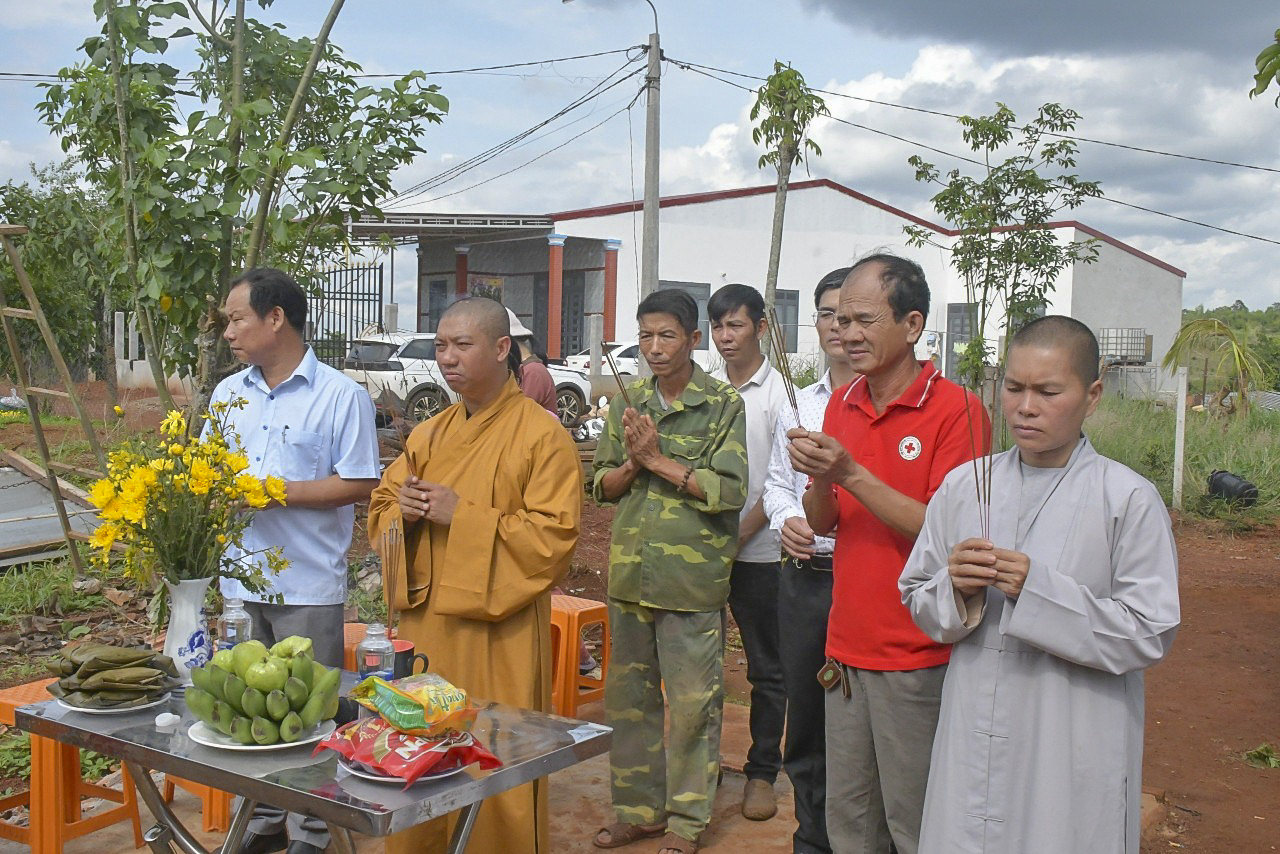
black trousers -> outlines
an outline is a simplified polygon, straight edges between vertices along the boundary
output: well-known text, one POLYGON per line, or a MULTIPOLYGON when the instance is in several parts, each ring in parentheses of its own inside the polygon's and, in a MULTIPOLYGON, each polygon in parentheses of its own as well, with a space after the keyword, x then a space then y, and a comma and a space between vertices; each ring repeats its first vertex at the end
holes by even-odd
MULTIPOLYGON (((828 569, 813 569, 808 562, 798 562, 789 557, 782 563, 779 582, 778 617, 780 628, 780 655, 788 703, 783 764, 794 788, 795 812, 798 826, 793 838, 793 854, 831 854, 826 825, 825 691, 816 678, 825 661, 825 646, 832 591, 833 573, 828 569)), ((830 556, 818 561, 830 566, 830 556)))
POLYGON ((747 664, 747 679, 751 686, 749 726, 752 741, 743 770, 747 779, 759 779, 773 784, 782 766, 781 744, 787 707, 787 697, 779 648, 779 630, 778 609, 780 564, 776 562, 763 563, 735 561, 732 567, 728 603, 739 629, 747 664))

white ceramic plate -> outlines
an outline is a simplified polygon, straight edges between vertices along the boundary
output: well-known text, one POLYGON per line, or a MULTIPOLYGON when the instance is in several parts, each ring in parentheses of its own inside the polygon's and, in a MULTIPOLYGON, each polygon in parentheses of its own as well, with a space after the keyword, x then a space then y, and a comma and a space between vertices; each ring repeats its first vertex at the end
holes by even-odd
MULTIPOLYGON (((353 775, 369 781, 405 785, 405 779, 369 771, 351 763, 343 757, 339 757, 338 761, 341 767, 353 775)), ((415 780, 414 784, 426 781, 439 779, 453 775, 464 770, 464 766, 445 771, 433 773, 427 772, 415 780)))
POLYGON ((203 722, 197 721, 188 730, 188 735, 192 741, 202 745, 221 749, 243 751, 270 751, 296 747, 311 744, 320 740, 332 733, 336 728, 334 720, 322 722, 303 734, 298 740, 291 742, 279 742, 268 745, 244 745, 227 736, 223 735, 203 722))
POLYGON ((119 715, 132 713, 153 708, 168 702, 172 694, 167 692, 155 700, 145 704, 126 708, 109 708, 101 709, 80 707, 69 703, 60 698, 56 698, 56 703, 64 708, 81 714, 100 715, 119 715))

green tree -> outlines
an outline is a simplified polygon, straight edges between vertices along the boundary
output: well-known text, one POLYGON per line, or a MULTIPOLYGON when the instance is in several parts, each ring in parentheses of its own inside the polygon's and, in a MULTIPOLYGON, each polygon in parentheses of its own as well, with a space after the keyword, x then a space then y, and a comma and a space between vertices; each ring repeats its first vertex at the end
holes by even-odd
MULTIPOLYGON (((1254 86, 1249 93, 1251 98, 1263 94, 1274 83, 1280 78, 1280 29, 1276 29, 1273 43, 1264 48, 1257 56, 1255 61, 1256 71, 1254 78, 1254 86)), ((1280 107, 1280 95, 1277 95, 1275 103, 1280 107)))
POLYGON ((775 61, 774 71, 757 92, 757 98, 750 112, 750 120, 760 122, 752 131, 753 142, 768 149, 758 158, 758 169, 770 165, 776 167, 777 177, 770 252, 766 277, 764 298, 768 309, 774 306, 782 243, 786 201, 790 174, 793 166, 806 161, 810 153, 821 156, 821 149, 807 134, 814 119, 829 114, 824 101, 807 86, 801 73, 787 64, 775 61))
POLYGON ((391 193, 391 173, 423 150, 419 141, 428 123, 441 121, 449 103, 421 72, 412 72, 381 88, 361 84, 359 67, 328 40, 344 0, 334 0, 316 37, 290 37, 281 25, 267 25, 244 15, 245 0, 216 0, 180 2, 94 0, 102 32, 84 42, 88 62, 60 71, 61 82, 49 86, 39 108, 45 121, 84 162, 88 179, 102 191, 114 215, 103 239, 125 247, 126 273, 149 354, 179 373, 196 376, 200 409, 230 358, 220 336, 219 308, 234 270, 261 264, 279 265, 312 289, 319 285, 315 271, 344 248, 346 218, 377 211, 377 200, 391 193), (199 66, 187 75, 159 60, 174 40, 190 40, 199 66), (198 101, 196 110, 178 101, 189 94, 198 101))
POLYGON ((968 301, 973 307, 973 338, 967 343, 960 365, 960 375, 968 387, 981 390, 988 367, 998 360, 985 335, 994 320, 1009 339, 1014 331, 1044 309, 1059 274, 1074 263, 1091 263, 1097 256, 1096 240, 1062 244, 1049 226, 1061 211, 1076 208, 1087 199, 1101 196, 1100 185, 1074 175, 1076 144, 1060 135, 1071 133, 1080 115, 1053 102, 1042 106, 1033 120, 1020 126, 1013 111, 1001 102, 991 116, 960 117, 963 139, 983 159, 979 177, 971 177, 956 169, 943 176, 938 168, 917 156, 909 157, 916 179, 942 188, 931 200, 937 213, 961 233, 952 240, 941 239, 927 227, 905 226, 910 246, 933 246, 949 251, 951 264, 964 281, 968 301), (1011 146, 1015 152, 1001 159, 1000 152, 1011 146))
MULTIPOLYGON (((110 213, 100 193, 80 185, 80 176, 70 161, 30 170, 35 181, 0 185, 0 209, 9 223, 26 226, 30 233, 18 239, 23 265, 53 331, 59 349, 74 374, 89 369, 106 380, 111 404, 116 403, 113 307, 120 299, 120 274, 123 257, 120 251, 94 251, 110 213)), ((27 372, 40 386, 58 382, 36 326, 20 322, 12 325, 25 355, 27 372)), ((16 274, 6 259, 0 263, 0 284, 10 296, 17 293, 16 274)), ((8 349, 0 347, 0 371, 11 372, 8 349)))

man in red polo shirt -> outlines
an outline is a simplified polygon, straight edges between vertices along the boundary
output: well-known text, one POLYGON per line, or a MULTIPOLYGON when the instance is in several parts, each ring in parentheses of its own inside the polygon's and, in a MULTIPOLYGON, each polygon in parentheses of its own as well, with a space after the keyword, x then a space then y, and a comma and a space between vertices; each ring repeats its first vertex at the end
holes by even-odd
POLYGON ((917 361, 913 347, 922 333, 929 306, 929 291, 922 269, 911 260, 878 253, 856 263, 843 283, 837 317, 843 345, 860 377, 828 403, 823 432, 791 429, 789 450, 794 467, 814 479, 803 501, 808 522, 817 535, 836 531, 833 596, 826 646, 829 663, 819 676, 829 687, 826 706, 828 831, 833 852, 916 854, 930 755, 950 646, 934 643, 917 628, 901 601, 896 583, 924 520, 925 505, 949 471, 988 450, 991 424, 978 398, 943 377, 930 361, 917 361))

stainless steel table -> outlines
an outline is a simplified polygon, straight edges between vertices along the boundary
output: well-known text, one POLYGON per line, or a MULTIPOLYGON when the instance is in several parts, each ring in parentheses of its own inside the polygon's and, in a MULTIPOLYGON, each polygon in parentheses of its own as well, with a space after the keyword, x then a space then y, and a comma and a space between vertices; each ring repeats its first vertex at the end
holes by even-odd
POLYGON ((485 773, 473 766, 460 773, 408 787, 365 780, 340 767, 332 750, 312 758, 313 744, 268 751, 237 751, 199 745, 187 735, 195 719, 176 695, 166 709, 183 717, 173 732, 159 732, 153 720, 166 706, 117 715, 91 715, 70 710, 53 700, 16 709, 16 726, 35 734, 122 759, 128 767, 140 796, 159 822, 143 836, 155 853, 172 852, 174 844, 187 854, 210 854, 180 822, 165 803, 147 769, 159 771, 241 795, 224 845, 227 851, 237 851, 256 803, 265 803, 321 819, 329 826, 336 850, 345 854, 355 852, 351 832, 381 837, 456 811, 462 811, 450 843, 450 854, 462 854, 480 804, 486 798, 579 763, 608 750, 612 730, 608 727, 497 704, 482 705, 473 731, 504 763, 503 767, 485 773))

